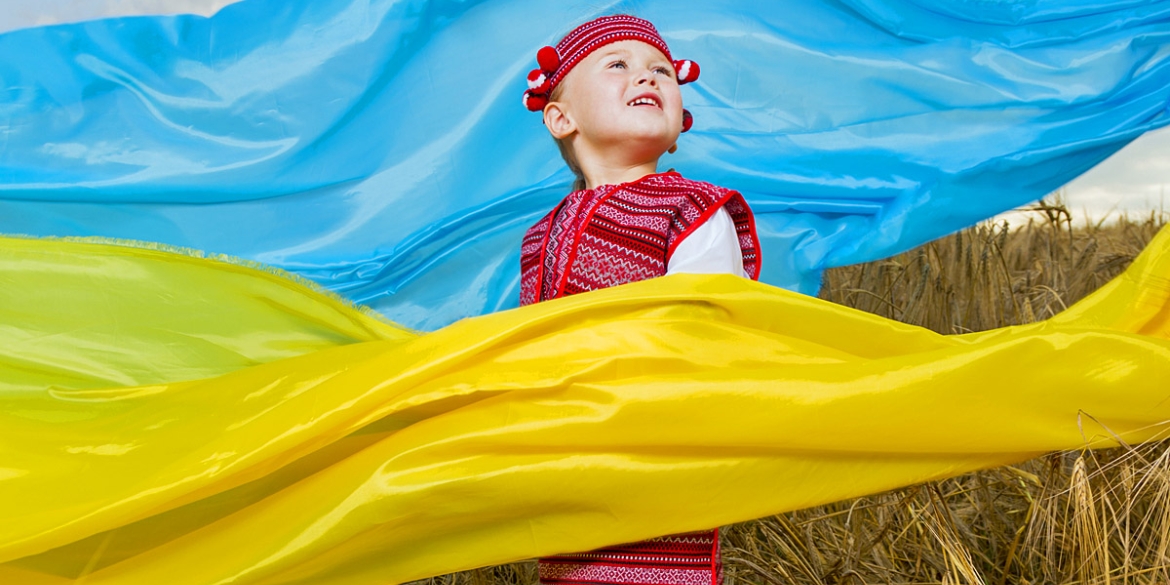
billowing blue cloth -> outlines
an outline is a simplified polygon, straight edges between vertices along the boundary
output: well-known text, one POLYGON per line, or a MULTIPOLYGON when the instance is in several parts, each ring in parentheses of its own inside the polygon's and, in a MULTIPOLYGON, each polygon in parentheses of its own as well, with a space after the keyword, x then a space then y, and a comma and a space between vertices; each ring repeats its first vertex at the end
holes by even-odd
POLYGON ((757 213, 763 244, 764 281, 813 294, 823 268, 885 257, 1042 196, 1100 161, 1143 132, 1170 123, 1170 0, 789 0, 778 2, 699 0, 580 1, 246 0, 211 17, 135 17, 17 31, 0 37, 0 232, 39 235, 90 235, 156 241, 260 260, 299 273, 410 326, 426 329, 517 304, 519 240, 524 230, 566 194, 571 178, 538 118, 519 104, 525 75, 535 64, 535 52, 578 23, 601 13, 633 12, 655 22, 677 56, 700 62, 703 77, 682 92, 697 122, 661 167, 742 191, 757 213))

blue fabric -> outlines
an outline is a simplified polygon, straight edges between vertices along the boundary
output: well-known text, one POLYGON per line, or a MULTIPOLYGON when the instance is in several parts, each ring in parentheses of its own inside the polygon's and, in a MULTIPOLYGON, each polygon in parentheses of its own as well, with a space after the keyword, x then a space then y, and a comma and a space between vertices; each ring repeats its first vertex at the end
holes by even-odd
POLYGON ((691 0, 588 1, 246 0, 211 17, 132 17, 0 34, 0 232, 40 235, 91 235, 157 241, 260 260, 310 277, 409 326, 432 329, 459 318, 517 305, 519 237, 567 192, 571 178, 538 118, 520 105, 525 73, 535 65, 535 52, 583 20, 602 13, 633 12, 655 22, 677 56, 700 62, 703 77, 682 90, 696 126, 660 166, 744 192, 757 214, 763 245, 764 281, 814 294, 823 268, 885 257, 1042 196, 1100 161, 1143 132, 1170 123, 1170 0, 789 0, 778 2, 691 0))

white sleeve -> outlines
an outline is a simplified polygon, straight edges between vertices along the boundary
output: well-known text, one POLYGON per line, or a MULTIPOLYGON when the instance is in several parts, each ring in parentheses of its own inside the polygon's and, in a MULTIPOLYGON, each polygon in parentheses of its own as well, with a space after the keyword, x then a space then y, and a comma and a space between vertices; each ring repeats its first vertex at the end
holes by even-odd
POLYGON ((700 273, 704 274, 725 273, 748 277, 743 268, 743 258, 733 220, 724 208, 720 207, 711 217, 684 238, 677 246, 667 265, 667 274, 684 273, 700 273))

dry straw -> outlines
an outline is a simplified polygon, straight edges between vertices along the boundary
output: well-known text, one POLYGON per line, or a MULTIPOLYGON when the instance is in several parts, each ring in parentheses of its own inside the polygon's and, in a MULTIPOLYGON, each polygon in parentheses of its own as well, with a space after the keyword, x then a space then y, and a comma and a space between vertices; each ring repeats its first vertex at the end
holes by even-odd
MULTIPOLYGON (((1024 463, 731 526, 723 530, 726 584, 1050 584, 1170 584, 1170 442, 1102 451, 1055 453, 1024 463)), ((1169 218, 1164 212, 1079 224, 1057 198, 1032 206, 1029 220, 1014 229, 1005 222, 981 224, 889 259, 827 271, 822 298, 950 335, 1042 320, 1056 314, 1122 272, 1169 218)), ((536 584, 535 562, 529 561, 432 578, 424 582, 447 585, 536 584)))

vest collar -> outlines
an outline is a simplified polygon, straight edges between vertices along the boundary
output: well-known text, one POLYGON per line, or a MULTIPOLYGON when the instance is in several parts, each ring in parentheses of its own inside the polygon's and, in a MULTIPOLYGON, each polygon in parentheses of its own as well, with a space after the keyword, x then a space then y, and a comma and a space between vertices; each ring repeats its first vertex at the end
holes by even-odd
POLYGON ((655 177, 665 177, 665 176, 681 178, 681 174, 676 171, 672 168, 660 173, 652 173, 635 180, 615 185, 611 184, 606 184, 600 185, 591 189, 587 189, 582 191, 590 191, 599 192, 619 189, 626 186, 641 183, 655 177))

